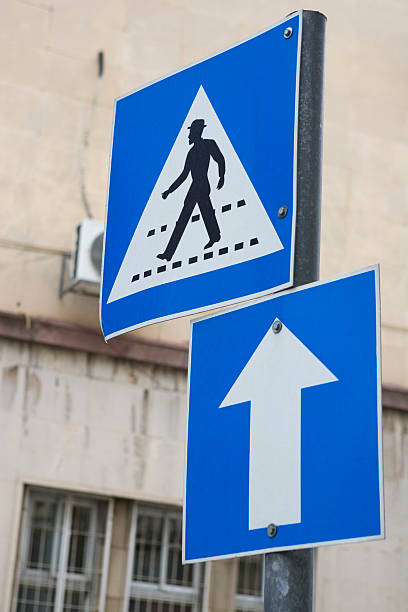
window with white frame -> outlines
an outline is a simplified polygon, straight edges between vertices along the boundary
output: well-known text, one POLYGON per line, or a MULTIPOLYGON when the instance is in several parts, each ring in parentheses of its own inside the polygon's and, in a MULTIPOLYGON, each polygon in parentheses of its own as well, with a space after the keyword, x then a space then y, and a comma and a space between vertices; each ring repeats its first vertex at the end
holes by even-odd
POLYGON ((198 608, 200 585, 200 564, 182 566, 181 548, 182 544, 182 521, 180 512, 139 505, 135 505, 133 511, 128 573, 127 598, 127 612, 197 612, 198 608))
POLYGON ((236 602, 235 606, 237 612, 257 612, 263 610, 263 590, 264 568, 264 555, 257 555, 255 556, 241 557, 238 562, 238 573, 236 597, 236 602))
POLYGON ((106 548, 110 545, 106 540, 107 514, 111 507, 106 501, 95 498, 56 492, 40 489, 27 488, 25 495, 18 569, 13 608, 13 612, 99 612, 102 608, 106 581, 108 556, 106 548))

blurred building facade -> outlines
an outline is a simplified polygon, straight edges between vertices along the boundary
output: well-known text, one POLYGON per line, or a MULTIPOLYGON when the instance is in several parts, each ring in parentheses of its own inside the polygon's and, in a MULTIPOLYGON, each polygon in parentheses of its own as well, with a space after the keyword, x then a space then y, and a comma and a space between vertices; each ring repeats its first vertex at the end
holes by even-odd
MULTIPOLYGON (((126 0, 3 0, 0 66, 2 158, 0 177, 2 224, 0 231, 1 291, 0 302, 0 491, 3 502, 0 513, 0 608, 11 612, 120 612, 168 612, 258 610, 262 607, 262 559, 250 558, 182 567, 180 560, 188 329, 188 319, 155 325, 105 344, 99 331, 97 298, 69 290, 61 296, 63 263, 69 264, 78 224, 90 214, 99 221, 104 219, 114 98, 160 76, 205 57, 267 27, 298 7, 292 2, 167 0, 146 2, 126 0), (97 56, 102 50, 105 63, 101 72, 97 56)), ((405 175, 408 152, 408 94, 405 20, 408 8, 402 0, 380 3, 322 0, 312 7, 328 16, 325 106, 321 278, 327 278, 379 262, 381 266, 386 541, 321 548, 317 553, 316 608, 319 612, 406 611, 408 596, 408 267, 407 255, 408 193, 405 175)))

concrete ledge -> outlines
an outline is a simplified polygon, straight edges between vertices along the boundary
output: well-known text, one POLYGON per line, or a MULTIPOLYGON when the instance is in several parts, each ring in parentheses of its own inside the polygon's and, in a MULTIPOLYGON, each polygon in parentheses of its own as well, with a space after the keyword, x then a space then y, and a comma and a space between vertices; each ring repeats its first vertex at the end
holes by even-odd
POLYGON ((408 411, 408 390, 401 388, 388 385, 384 385, 382 391, 382 398, 383 408, 386 408, 399 410, 408 411))
POLYGON ((129 337, 115 338, 106 343, 103 338, 101 333, 97 330, 69 322, 49 318, 33 317, 0 311, 0 337, 14 339, 87 352, 106 355, 115 358, 121 358, 187 370, 188 362, 188 350, 186 346, 129 337))
MULTIPOLYGON (((0 311, 0 337, 14 339, 82 351, 90 353, 106 355, 115 358, 121 358, 186 370, 188 366, 188 348, 182 345, 138 339, 133 336, 115 338, 105 343, 101 333, 97 330, 77 324, 49 318, 31 317, 0 311)), ((408 412, 408 390, 390 385, 383 385, 382 394, 384 408, 399 410, 408 412)))

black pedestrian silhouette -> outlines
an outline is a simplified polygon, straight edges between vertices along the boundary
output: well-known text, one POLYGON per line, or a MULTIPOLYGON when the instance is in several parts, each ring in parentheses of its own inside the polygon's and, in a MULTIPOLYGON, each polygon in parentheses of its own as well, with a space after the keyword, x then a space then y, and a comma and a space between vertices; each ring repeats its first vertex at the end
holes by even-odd
POLYGON ((208 234, 209 240, 204 248, 208 249, 221 239, 221 233, 209 195, 211 190, 208 178, 208 171, 211 156, 218 165, 219 179, 216 189, 221 189, 224 184, 225 166, 225 160, 218 146, 214 140, 201 138, 205 123, 203 119, 195 119, 189 127, 189 144, 193 144, 187 155, 183 171, 167 190, 162 193, 163 200, 167 198, 169 194, 176 190, 187 178, 191 171, 192 183, 185 198, 183 207, 166 248, 164 252, 156 256, 159 258, 170 262, 178 246, 196 204, 199 208, 208 234))

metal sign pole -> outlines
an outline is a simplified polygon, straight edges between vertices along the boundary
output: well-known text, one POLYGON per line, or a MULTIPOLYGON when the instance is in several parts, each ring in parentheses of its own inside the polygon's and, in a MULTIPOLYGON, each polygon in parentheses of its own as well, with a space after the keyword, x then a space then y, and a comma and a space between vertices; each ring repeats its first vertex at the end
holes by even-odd
MULTIPOLYGON (((297 199, 294 286, 302 285, 318 280, 319 275, 322 154, 323 95, 324 49, 326 17, 319 12, 306 10, 303 13, 299 95, 297 169, 297 199)), ((313 607, 313 570, 314 558, 313 549, 300 549, 295 551, 270 553, 265 555, 264 612, 311 612, 313 607)))

